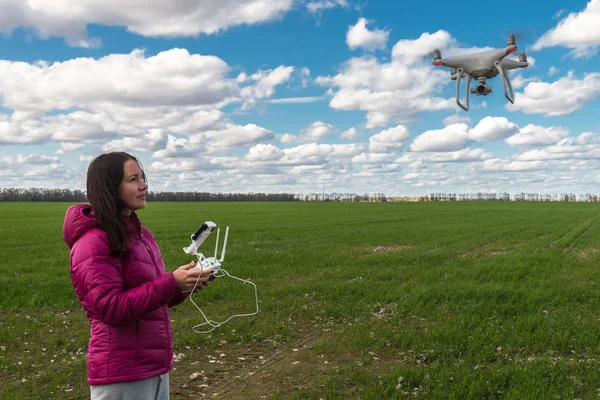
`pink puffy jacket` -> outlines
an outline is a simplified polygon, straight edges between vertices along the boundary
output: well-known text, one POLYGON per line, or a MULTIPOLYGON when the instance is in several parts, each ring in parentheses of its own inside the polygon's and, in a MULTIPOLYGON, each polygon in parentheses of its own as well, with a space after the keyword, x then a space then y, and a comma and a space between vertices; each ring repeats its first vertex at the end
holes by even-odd
POLYGON ((144 379, 168 372, 173 364, 173 353, 172 334, 168 308, 182 302, 187 296, 181 294, 172 273, 166 272, 160 251, 152 235, 140 222, 133 211, 127 225, 136 236, 128 242, 131 250, 126 260, 109 256, 109 243, 107 234, 100 228, 90 205, 80 204, 70 207, 66 212, 63 229, 64 240, 71 249, 70 258, 70 272, 73 286, 91 324, 88 351, 88 384, 96 385, 144 379))

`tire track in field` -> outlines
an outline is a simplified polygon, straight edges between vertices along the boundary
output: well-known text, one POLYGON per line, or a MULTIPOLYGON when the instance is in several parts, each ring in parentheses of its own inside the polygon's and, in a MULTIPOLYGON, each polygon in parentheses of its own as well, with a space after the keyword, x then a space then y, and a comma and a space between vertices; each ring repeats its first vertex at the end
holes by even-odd
MULTIPOLYGON (((512 233, 494 240, 479 245, 475 247, 470 249, 463 253, 458 256, 462 258, 478 252, 479 251, 487 248, 501 242, 505 240, 523 233, 527 231, 529 227, 526 227, 521 230, 512 233)), ((534 237, 530 239, 526 240, 515 245, 512 246, 519 247, 528 242, 535 239, 534 237)), ((553 225, 554 221, 545 223, 543 226, 553 225)))
MULTIPOLYGON (((594 223, 597 218, 597 216, 587 220, 581 224, 575 226, 565 232, 557 238, 551 242, 548 246, 544 247, 541 251, 547 251, 553 247, 558 244, 563 247, 562 252, 563 253, 567 252, 570 247, 575 243, 590 230, 594 223), (573 233, 573 237, 569 236, 573 233)), ((537 253, 541 252, 539 249, 537 253)))
MULTIPOLYGON (((308 361, 306 350, 312 348, 313 343, 328 334, 319 330, 314 330, 297 340, 291 342, 284 347, 269 351, 265 351, 258 346, 254 348, 247 347, 242 350, 223 350, 222 358, 209 355, 211 366, 207 365, 203 360, 204 367, 200 373, 197 367, 190 376, 191 368, 181 365, 179 374, 187 377, 180 379, 174 379, 171 387, 173 398, 247 399, 257 397, 248 397, 248 392, 271 394, 273 390, 282 388, 281 382, 274 382, 274 376, 283 371, 287 371, 295 367, 306 368, 316 361, 309 359, 317 357, 309 354, 308 361), (302 363, 295 359, 302 358, 302 363)), ((199 365, 197 361, 192 364, 199 365)))
POLYGON ((223 380, 212 388, 213 393, 218 393, 215 398, 220 399, 226 399, 234 398, 245 399, 244 389, 248 387, 250 381, 255 380, 262 381, 270 378, 271 374, 278 371, 287 369, 294 354, 294 349, 309 347, 317 341, 321 336, 320 332, 314 331, 282 350, 277 350, 272 354, 262 360, 258 357, 264 353, 258 351, 254 356, 251 363, 247 364, 243 371, 236 371, 241 372, 235 380, 223 380))
POLYGON ((598 217, 595 217, 590 220, 585 222, 588 224, 588 225, 586 229, 582 229, 581 232, 578 232, 575 237, 570 240, 566 243, 563 246, 562 252, 563 254, 569 251, 573 246, 575 244, 590 231, 595 222, 597 218, 598 217))

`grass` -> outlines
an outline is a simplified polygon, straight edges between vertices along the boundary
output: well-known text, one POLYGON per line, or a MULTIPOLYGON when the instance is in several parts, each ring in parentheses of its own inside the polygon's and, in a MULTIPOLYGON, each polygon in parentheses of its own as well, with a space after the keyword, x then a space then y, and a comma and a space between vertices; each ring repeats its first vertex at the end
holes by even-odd
MULTIPOLYGON (((579 399, 598 398, 600 382, 597 378, 600 347, 599 305, 600 259, 598 205, 590 203, 458 203, 152 203, 138 213, 157 239, 169 271, 191 260, 182 250, 199 224, 209 219, 230 229, 225 268, 234 275, 251 280, 259 286, 260 313, 250 318, 236 319, 207 335, 197 335, 191 328, 202 321, 198 312, 188 301, 171 311, 176 353, 185 355, 171 373, 172 399, 206 396, 229 398, 321 398, 534 399, 543 398, 579 399), (190 377, 196 371, 203 379, 190 377)), ((68 249, 62 240, 62 222, 68 203, 0 203, 0 270, 0 385, 7 399, 88 398, 85 365, 89 325, 72 290, 68 269, 68 249)), ((219 279, 196 297, 210 319, 253 310, 253 292, 250 286, 219 279)), ((207 254, 214 249, 214 234, 203 247, 207 254)))

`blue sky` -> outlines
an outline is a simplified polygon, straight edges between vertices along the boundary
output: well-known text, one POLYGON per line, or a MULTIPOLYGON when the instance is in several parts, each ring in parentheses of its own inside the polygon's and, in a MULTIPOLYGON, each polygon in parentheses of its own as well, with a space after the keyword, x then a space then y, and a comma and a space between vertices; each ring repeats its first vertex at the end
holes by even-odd
POLYGON ((346 192, 415 196, 436 192, 459 193, 492 192, 559 194, 600 193, 600 132, 597 114, 600 83, 597 49, 600 44, 600 0, 538 3, 510 1, 484 10, 479 2, 451 2, 319 0, 237 0, 205 1, 176 0, 155 2, 63 0, 56 2, 5 0, 0 18, 0 147, 0 187, 85 188, 85 169, 95 155, 119 149, 137 155, 146 169, 152 190, 289 193, 346 192), (470 111, 463 111, 455 103, 455 81, 451 81, 449 69, 431 65, 433 48, 440 48, 444 57, 505 47, 510 32, 517 34, 518 49, 527 53, 530 67, 509 72, 515 91, 515 104, 511 106, 503 95, 500 76, 488 80, 494 91, 487 97, 470 96, 470 111))

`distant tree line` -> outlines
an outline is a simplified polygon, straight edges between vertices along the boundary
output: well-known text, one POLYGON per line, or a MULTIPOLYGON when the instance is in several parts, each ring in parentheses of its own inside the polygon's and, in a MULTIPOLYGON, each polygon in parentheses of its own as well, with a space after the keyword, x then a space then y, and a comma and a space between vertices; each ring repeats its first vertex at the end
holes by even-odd
POLYGON ((382 193, 366 193, 362 195, 359 195, 355 193, 335 193, 321 193, 299 194, 296 196, 297 200, 304 201, 315 202, 387 202, 387 197, 382 193))
MULTIPOLYGON (((157 192, 149 191, 147 197, 147 201, 168 202, 291 202, 297 201, 316 202, 383 202, 387 200, 386 196, 382 193, 366 194, 360 195, 353 193, 319 193, 301 194, 279 193, 220 193, 198 192, 157 192)), ((87 202, 86 192, 80 190, 33 188, 0 188, 0 202, 87 202)))
MULTIPOLYGON (((518 193, 512 196, 508 193, 445 193, 439 192, 417 197, 395 197, 389 198, 383 193, 366 193, 361 195, 354 193, 315 193, 304 194, 276 193, 220 193, 198 192, 156 192, 150 191, 147 197, 148 201, 165 202, 296 202, 300 201, 309 202, 374 202, 405 201, 435 202, 442 201, 511 201, 554 202, 600 202, 600 196, 589 193, 577 195, 572 193, 554 194, 518 193)), ((33 188, 0 188, 0 202, 87 202, 86 192, 80 190, 33 188)))
POLYGON ((480 192, 469 194, 443 193, 432 193, 428 196, 420 196, 419 201, 515 201, 520 202, 524 201, 537 202, 600 202, 600 196, 589 193, 577 195, 572 193, 554 194, 518 193, 513 196, 507 193, 485 193, 480 192))

